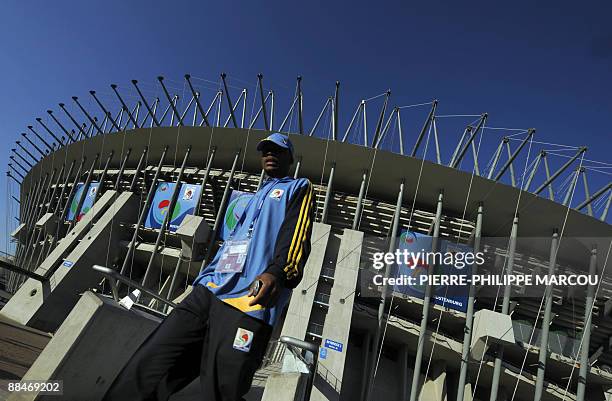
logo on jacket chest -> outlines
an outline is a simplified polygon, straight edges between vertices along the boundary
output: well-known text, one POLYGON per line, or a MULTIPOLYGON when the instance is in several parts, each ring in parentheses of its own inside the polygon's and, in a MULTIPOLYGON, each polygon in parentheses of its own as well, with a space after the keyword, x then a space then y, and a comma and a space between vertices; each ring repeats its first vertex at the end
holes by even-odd
POLYGON ((280 200, 284 192, 284 190, 282 189, 277 189, 279 188, 272 190, 269 196, 269 197, 278 201, 279 200, 280 200))

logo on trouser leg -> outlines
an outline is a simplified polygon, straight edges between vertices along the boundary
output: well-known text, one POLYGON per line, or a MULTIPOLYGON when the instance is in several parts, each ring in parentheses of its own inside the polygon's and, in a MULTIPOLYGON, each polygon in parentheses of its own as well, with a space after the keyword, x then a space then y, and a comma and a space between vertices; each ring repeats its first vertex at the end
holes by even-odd
POLYGON ((253 339, 253 332, 242 328, 238 328, 235 336, 233 344, 233 348, 243 352, 249 352, 253 339))

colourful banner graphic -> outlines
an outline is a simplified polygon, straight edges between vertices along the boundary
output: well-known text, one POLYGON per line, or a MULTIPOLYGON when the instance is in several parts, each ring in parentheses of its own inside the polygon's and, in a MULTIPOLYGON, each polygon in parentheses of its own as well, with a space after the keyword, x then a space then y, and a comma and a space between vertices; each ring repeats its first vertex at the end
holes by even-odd
POLYGON ((99 186, 99 182, 91 182, 88 187, 88 191, 86 195, 78 216, 76 216, 77 210, 78 204, 84 189, 84 183, 78 183, 67 214, 66 221, 72 221, 76 218, 76 222, 80 221, 83 216, 92 208, 99 186))
MULTIPOLYGON (((451 257, 439 258, 441 263, 433 262, 430 254, 432 249, 432 237, 426 235, 405 230, 400 233, 397 249, 403 254, 405 249, 409 253, 408 263, 396 263, 392 276, 398 277, 409 276, 414 278, 415 284, 394 285, 394 291, 423 299, 426 285, 421 283, 420 276, 427 275, 429 269, 433 266, 433 275, 464 275, 471 276, 472 265, 465 263, 459 264, 448 263, 451 257)), ((453 309, 466 312, 469 286, 449 285, 447 286, 434 286, 434 303, 453 309)), ((440 240, 439 255, 473 252, 472 248, 462 244, 457 244, 444 240, 440 240)))
POLYGON ((254 194, 252 193, 235 190, 233 190, 230 197, 223 221, 223 226, 220 235, 220 240, 226 240, 230 235, 232 231, 236 226, 240 218, 247 206, 250 200, 254 194))
MULTIPOLYGON (((173 232, 177 230, 180 224, 186 216, 194 213, 198 202, 201 189, 201 185, 197 184, 181 184, 181 186, 176 203, 174 207, 169 225, 169 229, 173 232)), ((145 228, 159 229, 162 225, 169 208, 173 191, 177 183, 159 182, 145 222, 145 228)))

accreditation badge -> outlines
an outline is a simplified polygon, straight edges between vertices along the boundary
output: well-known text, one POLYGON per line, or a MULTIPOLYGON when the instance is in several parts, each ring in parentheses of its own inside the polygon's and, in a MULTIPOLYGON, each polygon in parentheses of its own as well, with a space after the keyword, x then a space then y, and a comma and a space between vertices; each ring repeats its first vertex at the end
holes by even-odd
POLYGON ((215 269, 215 273, 239 273, 243 270, 249 246, 250 239, 244 239, 242 240, 228 240, 224 243, 223 252, 219 260, 215 269))

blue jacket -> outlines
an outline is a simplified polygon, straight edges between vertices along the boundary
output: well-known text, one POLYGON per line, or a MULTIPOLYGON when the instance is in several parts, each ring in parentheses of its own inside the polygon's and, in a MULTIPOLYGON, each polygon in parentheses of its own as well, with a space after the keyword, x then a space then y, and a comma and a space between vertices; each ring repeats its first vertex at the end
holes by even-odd
POLYGON ((289 298, 291 288, 295 288, 301 280, 304 266, 310 252, 310 243, 314 210, 314 197, 312 184, 305 178, 295 179, 287 177, 279 179, 269 179, 264 182, 248 203, 232 235, 233 241, 247 238, 249 228, 257 213, 258 204, 262 207, 255 223, 242 273, 220 273, 215 271, 224 249, 225 243, 221 246, 213 260, 197 277, 194 284, 204 285, 221 300, 249 315, 273 325, 277 322, 289 298), (249 306, 248 304, 253 298, 247 296, 251 284, 257 276, 265 272, 271 273, 276 276, 282 287, 278 300, 274 306, 265 308, 260 305, 249 306))

